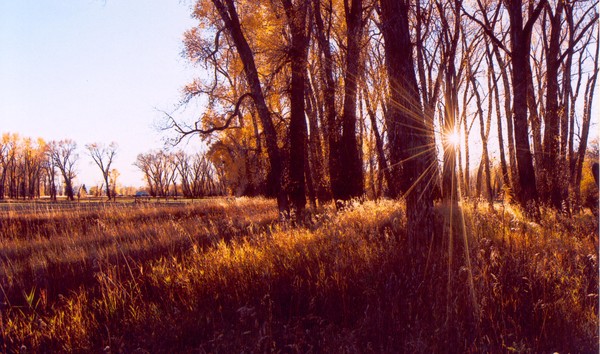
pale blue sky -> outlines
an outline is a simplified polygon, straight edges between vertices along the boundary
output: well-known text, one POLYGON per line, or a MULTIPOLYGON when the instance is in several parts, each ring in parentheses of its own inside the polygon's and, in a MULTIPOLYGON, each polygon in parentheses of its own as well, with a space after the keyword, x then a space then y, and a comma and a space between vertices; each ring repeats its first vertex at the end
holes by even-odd
POLYGON ((120 147, 114 166, 121 172, 120 182, 126 185, 143 185, 142 176, 132 164, 139 153, 163 146, 162 135, 155 127, 162 115, 155 109, 172 110, 179 100, 181 87, 199 72, 180 56, 183 32, 194 25, 190 17, 190 1, 162 0, 0 0, 0 132, 16 132, 23 136, 48 140, 71 138, 78 143, 80 159, 78 164, 79 182, 89 186, 101 180, 100 172, 87 155, 84 147, 86 143, 116 141, 120 147))

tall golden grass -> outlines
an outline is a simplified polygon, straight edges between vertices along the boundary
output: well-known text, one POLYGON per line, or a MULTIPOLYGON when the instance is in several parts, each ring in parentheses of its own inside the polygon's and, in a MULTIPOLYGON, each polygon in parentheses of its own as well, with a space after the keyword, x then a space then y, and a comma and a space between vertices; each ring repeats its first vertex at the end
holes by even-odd
POLYGON ((0 244, 2 299, 0 323, 1 349, 5 352, 135 352, 409 352, 598 352, 598 302, 597 221, 586 213, 569 219, 546 210, 540 224, 530 223, 509 207, 497 207, 495 213, 469 203, 436 209, 436 236, 427 242, 426 263, 415 267, 405 235, 405 211, 402 202, 388 201, 357 203, 337 213, 329 207, 314 213, 303 227, 277 222, 276 205, 267 199, 243 199, 184 205, 151 206, 37 214, 3 219, 0 244))

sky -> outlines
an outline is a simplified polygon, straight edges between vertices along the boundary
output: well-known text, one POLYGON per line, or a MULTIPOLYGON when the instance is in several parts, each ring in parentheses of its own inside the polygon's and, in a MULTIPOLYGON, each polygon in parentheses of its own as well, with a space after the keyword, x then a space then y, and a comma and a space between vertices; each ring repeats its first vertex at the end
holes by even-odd
MULTIPOLYGON (((164 147, 163 134, 157 127, 164 117, 159 110, 172 111, 181 98, 181 88, 199 72, 181 57, 183 32, 195 25, 190 15, 190 1, 162 0, 0 0, 0 133, 10 132, 33 138, 40 137, 47 141, 71 138, 78 144, 77 182, 91 186, 101 182, 101 172, 86 152, 85 144, 97 142, 107 144, 114 141, 120 146, 113 166, 122 173, 118 182, 124 185, 143 186, 142 174, 133 164, 137 154, 164 147)), ((200 142, 189 142, 192 148, 200 147, 200 142)))
MULTIPOLYGON (((76 182, 88 186, 99 185, 102 179, 100 170, 92 161, 85 148, 85 144, 118 142, 119 150, 113 166, 121 173, 119 181, 122 185, 139 187, 145 184, 141 173, 133 164, 138 154, 163 147, 165 133, 157 128, 164 119, 161 110, 172 111, 181 99, 181 88, 199 74, 199 69, 194 67, 181 57, 183 32, 194 25, 190 8, 191 0, 0 0, 0 133, 10 132, 33 138, 40 137, 47 141, 69 138, 77 141, 80 158, 77 165, 78 177, 76 182)), ((201 112, 202 107, 198 103, 184 111, 178 111, 177 117, 190 121, 201 112)), ((598 99, 600 93, 596 92, 590 140, 598 135, 598 99)), ((203 149, 199 138, 191 138, 184 147, 187 151, 203 149)), ((478 135, 476 130, 471 139, 478 141, 478 135)), ((496 153, 495 146, 490 146, 491 152, 496 153)), ((480 155, 473 151, 473 159, 480 155)))

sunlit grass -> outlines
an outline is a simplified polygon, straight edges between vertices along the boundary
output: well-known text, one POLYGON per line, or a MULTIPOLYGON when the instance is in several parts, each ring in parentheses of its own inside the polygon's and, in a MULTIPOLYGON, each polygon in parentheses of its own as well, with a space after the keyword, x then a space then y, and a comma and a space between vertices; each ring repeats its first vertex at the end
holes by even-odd
POLYGON ((390 201, 355 203, 340 213, 325 207, 302 228, 277 223, 275 203, 260 199, 245 199, 204 205, 157 207, 98 215, 95 226, 85 229, 74 219, 52 229, 57 233, 27 237, 18 234, 2 240, 2 286, 7 295, 1 311, 2 346, 9 352, 17 352, 23 346, 32 351, 132 351, 139 349, 155 351, 257 352, 285 350, 335 352, 438 352, 442 351, 477 352, 531 351, 595 352, 598 344, 598 268, 595 245, 597 225, 591 215, 578 215, 571 220, 547 211, 540 225, 529 222, 508 206, 496 206, 496 213, 463 201, 457 206, 464 214, 464 225, 453 225, 469 242, 454 238, 454 260, 448 268, 448 229, 443 220, 454 212, 445 207, 437 207, 436 232, 425 279, 418 279, 408 270, 404 204, 390 201), (465 247, 469 250, 471 266, 467 267, 465 247), (468 267, 471 271, 473 286, 470 290, 468 267), (66 226, 77 230, 69 235, 66 226))

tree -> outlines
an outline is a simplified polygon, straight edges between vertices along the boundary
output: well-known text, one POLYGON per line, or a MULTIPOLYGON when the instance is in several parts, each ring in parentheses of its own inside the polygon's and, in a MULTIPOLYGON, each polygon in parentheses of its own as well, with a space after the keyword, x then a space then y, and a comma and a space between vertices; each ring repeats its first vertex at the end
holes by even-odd
POLYGON ((215 169, 213 165, 205 155, 200 153, 189 155, 182 151, 180 151, 174 154, 176 168, 180 178, 182 191, 185 197, 192 198, 196 198, 219 193, 217 190, 217 184, 215 180, 215 169))
POLYGON ((462 4, 462 0, 452 1, 450 11, 446 11, 446 6, 439 2, 435 2, 440 15, 440 21, 442 25, 441 42, 441 47, 444 77, 444 103, 442 131, 442 140, 444 156, 444 167, 442 173, 442 193, 445 200, 457 203, 456 155, 458 144, 451 140, 456 140, 458 123, 457 120, 459 116, 458 93, 461 83, 461 70, 457 70, 455 62, 457 55, 459 41, 462 31, 460 16, 460 11, 462 4))
POLYGON ((54 141, 50 143, 50 156, 54 164, 59 170, 62 175, 64 181, 65 193, 69 201, 74 201, 73 180, 76 176, 75 165, 79 157, 76 151, 77 145, 73 140, 65 139, 66 140, 54 141))
POLYGON ((357 139, 357 108, 358 86, 360 75, 361 50, 364 28, 366 23, 362 0, 344 0, 344 9, 346 24, 346 48, 344 82, 344 99, 342 117, 342 132, 339 149, 339 167, 345 177, 340 179, 339 190, 334 191, 334 198, 345 200, 360 196, 364 193, 364 181, 362 161, 359 152, 359 145, 357 139))
MULTIPOLYGON (((111 198, 111 190, 109 180, 111 168, 112 163, 117 152, 118 147, 117 143, 113 142, 109 145, 105 146, 99 143, 92 143, 85 146, 93 160, 100 169, 105 183, 106 189, 106 194, 109 202, 111 198)), ((113 200, 115 197, 113 194, 113 200)))
POLYGON ((149 187, 150 194, 154 197, 165 197, 169 196, 171 186, 176 182, 177 172, 177 159, 175 155, 161 150, 140 154, 138 155, 134 164, 137 167, 143 172, 149 187))
POLYGON ((330 0, 326 8, 322 6, 321 0, 314 0, 315 34, 319 49, 321 53, 321 76, 323 96, 325 134, 327 138, 328 154, 328 163, 330 186, 333 198, 337 200, 340 196, 341 185, 343 176, 341 175, 340 146, 341 130, 340 121, 337 117, 336 100, 335 94, 336 90, 334 75, 334 63, 331 46, 330 42, 333 12, 333 2, 330 0), (327 12, 328 25, 326 28, 322 13, 323 9, 327 12))
POLYGON ((258 74, 253 52, 242 29, 237 10, 233 0, 211 0, 222 21, 223 29, 229 34, 232 39, 238 54, 243 64, 245 76, 247 82, 250 89, 250 94, 252 98, 263 127, 267 148, 267 152, 269 157, 271 178, 273 182, 274 192, 277 197, 279 212, 285 212, 288 208, 287 198, 283 186, 283 164, 280 151, 277 142, 277 133, 268 107, 266 103, 264 94, 258 74))
MULTIPOLYGON (((10 176, 14 168, 17 151, 18 139, 19 139, 18 135, 6 133, 2 135, 2 139, 0 142, 0 199, 4 199, 6 194, 6 190, 7 180, 10 180, 10 176)), ((8 193, 11 194, 10 186, 8 193)))
POLYGON ((528 106, 527 99, 531 93, 529 83, 531 71, 529 61, 533 25, 540 15, 547 0, 542 0, 534 7, 530 4, 530 13, 528 19, 524 22, 522 10, 522 0, 507 0, 506 4, 509 15, 511 46, 510 54, 512 66, 513 109, 516 155, 520 187, 517 195, 522 205, 526 210, 535 214, 537 212, 531 209, 538 199, 535 174, 529 141, 528 124, 528 106))
MULTIPOLYGON (((600 40, 596 39, 596 45, 595 52, 591 55, 593 59, 593 68, 587 79, 584 96, 584 104, 582 129, 578 152, 577 152, 574 175, 574 186, 577 201, 580 203, 580 192, 583 169, 587 147, 587 142, 589 135, 590 121, 591 123, 592 104, 599 71, 598 60, 599 62, 600 46, 600 40)), ((600 38, 600 27, 597 27, 596 32, 597 38, 600 38)), ((580 66, 580 75, 582 74, 580 66)), ((598 16, 596 13, 596 19, 598 16)))
POLYGON ((306 205, 305 176, 306 155, 307 129, 305 114, 305 94, 308 46, 309 38, 307 34, 307 24, 309 4, 305 1, 300 0, 293 4, 291 0, 281 0, 285 11, 291 38, 290 56, 291 64, 290 105, 289 144, 290 148, 289 165, 290 184, 289 188, 290 198, 296 213, 301 216, 306 205))
POLYGON ((110 170, 109 177, 110 177, 109 181, 112 188, 111 194, 112 194, 114 200, 116 201, 117 190, 116 188, 117 184, 117 180, 120 175, 120 172, 116 169, 112 168, 114 169, 110 170))
POLYGON ((381 26, 385 44, 386 65, 389 83, 388 108, 386 118, 389 133, 390 159, 394 166, 393 173, 394 182, 398 185, 406 200, 408 240, 413 252, 419 253, 420 246, 433 235, 433 202, 430 180, 436 164, 432 142, 433 127, 427 125, 421 105, 413 61, 412 44, 409 29, 409 12, 410 2, 406 0, 380 0, 381 8, 381 26))
MULTIPOLYGON (((538 194, 536 184, 536 179, 529 139, 528 111, 530 107, 528 100, 533 96, 531 80, 531 67, 529 61, 533 27, 548 0, 540 0, 537 4, 530 2, 528 6, 528 19, 523 18, 523 0, 505 0, 503 3, 508 13, 509 21, 510 49, 504 46, 502 41, 497 38, 489 24, 496 22, 488 20, 486 11, 482 11, 484 18, 483 22, 472 16, 468 16, 481 25, 484 31, 494 43, 496 47, 502 48, 509 55, 512 66, 511 81, 513 93, 512 110, 512 115, 514 123, 514 133, 516 156, 516 161, 518 173, 519 188, 516 194, 520 203, 528 213, 537 215, 538 194)), ((494 19, 500 12, 498 7, 494 19)))

